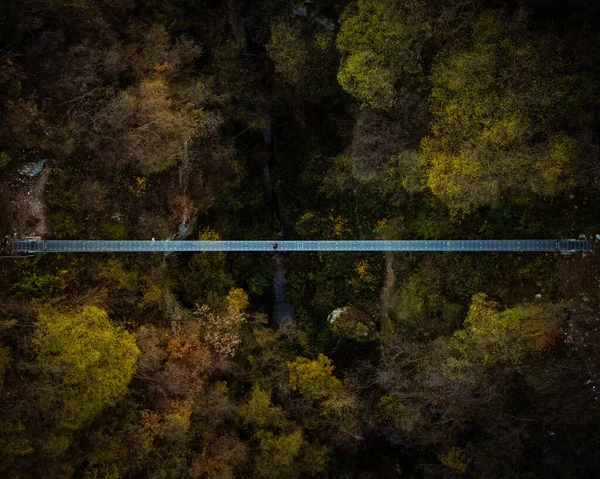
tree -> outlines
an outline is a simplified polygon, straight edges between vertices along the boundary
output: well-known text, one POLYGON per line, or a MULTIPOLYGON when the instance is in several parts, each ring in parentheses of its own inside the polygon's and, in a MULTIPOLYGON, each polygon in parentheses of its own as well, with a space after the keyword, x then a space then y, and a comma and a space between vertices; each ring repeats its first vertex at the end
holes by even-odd
POLYGON ((467 211, 482 205, 489 204, 507 195, 525 195, 533 193, 550 197, 573 185, 572 168, 577 154, 577 143, 566 131, 569 116, 573 113, 581 95, 577 91, 578 80, 565 60, 560 42, 548 34, 534 31, 522 11, 514 17, 491 11, 482 14, 474 25, 472 37, 469 41, 450 46, 436 58, 431 75, 432 88, 431 98, 433 121, 430 134, 421 141, 420 159, 427 169, 427 184, 432 191, 453 209, 467 211))
POLYGON ((301 430, 296 430, 290 434, 277 436, 267 431, 261 431, 259 435, 260 443, 260 451, 256 461, 255 471, 258 477, 267 478, 272 478, 279 477, 283 474, 284 477, 296 477, 297 475, 292 472, 298 455, 302 446, 303 439, 301 430))
POLYGON ((2 393, 4 385, 4 380, 6 372, 11 363, 11 358, 10 349, 2 346, 0 346, 0 393, 2 393))
POLYGON ((288 363, 290 378, 289 380, 291 388, 310 398, 322 398, 334 395, 341 389, 342 385, 340 381, 332 374, 334 369, 331 359, 322 354, 319 354, 317 360, 312 360, 302 357, 297 357, 295 361, 288 363))
POLYGON ((136 164, 143 173, 156 173, 173 166, 185 142, 190 140, 194 134, 196 119, 201 113, 193 108, 176 106, 171 98, 168 82, 163 76, 158 75, 146 79, 136 86, 124 91, 107 106, 107 111, 102 114, 108 117, 106 127, 120 143, 112 147, 120 149, 122 158, 136 164))
POLYGON ((0 62, 0 113, 3 117, 3 121, 0 127, 0 169, 6 167, 12 159, 15 153, 19 153, 19 157, 26 150, 35 150, 43 140, 44 131, 48 131, 45 117, 31 97, 26 99, 23 90, 23 84, 27 78, 23 70, 13 56, 9 54, 3 56, 0 62))
POLYGON ((410 108, 412 115, 409 122, 402 118, 397 118, 371 110, 363 110, 358 114, 352 137, 352 141, 348 152, 352 161, 352 172, 354 177, 363 182, 384 177, 390 167, 396 166, 392 160, 394 156, 406 151, 412 136, 409 132, 418 121, 419 114, 417 110, 419 106, 415 104, 415 108, 410 108))
POLYGON ((338 79, 340 84, 345 90, 361 100, 363 106, 369 106, 379 109, 390 109, 393 105, 395 101, 395 76, 392 70, 387 68, 381 58, 371 51, 361 51, 350 56, 343 62, 342 67, 338 75, 338 79))
POLYGON ((291 433, 276 435, 269 431, 259 431, 256 436, 260 440, 258 453, 256 460, 254 473, 260 478, 293 478, 302 477, 303 474, 314 475, 324 471, 329 451, 328 448, 308 443, 304 438, 301 430, 297 429, 291 433))
POLYGON ((193 315, 198 323, 200 331, 204 340, 211 346, 217 357, 225 358, 234 356, 236 350, 241 340, 241 330, 242 324, 246 321, 240 310, 230 305, 224 314, 217 315, 206 306, 200 306, 196 305, 193 315))
POLYGON ((253 389, 247 403, 241 408, 240 413, 246 422, 256 427, 264 429, 277 429, 282 430, 288 428, 290 424, 285 415, 282 409, 271 404, 271 395, 268 391, 263 391, 257 384, 253 389))
POLYGON ((211 353, 207 345, 200 339, 198 323, 194 321, 188 321, 174 334, 169 334, 164 330, 144 328, 139 332, 145 340, 140 344, 142 348, 141 362, 148 375, 152 374, 152 380, 149 384, 149 390, 156 406, 161 409, 168 409, 172 401, 187 402, 193 405, 198 403, 204 392, 208 375, 212 367, 211 353), (164 360, 166 351, 166 362, 164 360))
POLYGON ((497 303, 488 299, 485 294, 480 293, 473 296, 470 308, 463 328, 454 334, 454 346, 471 361, 476 362, 481 361, 485 364, 496 363, 518 363, 528 354, 545 350, 553 344, 560 335, 559 324, 563 317, 561 309, 555 305, 547 303, 535 303, 521 305, 501 311, 497 303))
POLYGON ((452 447, 446 454, 442 454, 438 455, 438 459, 446 466, 462 473, 466 472, 467 468, 467 463, 460 448, 452 447))
POLYGON ((423 1, 400 2, 396 0, 360 0, 351 3, 343 13, 340 20, 341 24, 337 40, 337 46, 343 57, 338 74, 338 81, 345 90, 359 100, 361 105, 383 110, 391 109, 399 97, 406 96, 408 90, 423 79, 421 60, 421 52, 425 43, 431 35, 431 26, 426 19, 426 12, 423 1))
POLYGON ((366 313, 355 307, 347 306, 335 310, 327 317, 333 331, 342 336, 349 337, 358 341, 372 340, 375 332, 375 325, 366 313))
MULTIPOLYGON (((48 77, 56 79, 47 86, 47 94, 56 96, 60 105, 68 105, 66 116, 74 133, 85 135, 85 141, 75 145, 79 151, 110 164, 113 168, 133 165, 145 174, 160 172, 174 165, 183 146, 195 133, 197 124, 202 122, 205 113, 191 101, 176 98, 176 91, 183 91, 188 84, 181 72, 202 53, 198 44, 185 38, 172 39, 163 25, 139 26, 130 22, 127 28, 123 28, 122 35, 114 35, 108 27, 104 34, 90 38, 85 36, 70 44, 61 58, 55 58, 46 65, 48 77)), ((62 132, 70 129, 59 125, 52 125, 45 133, 52 139, 51 144, 59 144, 62 132)), ((103 20, 94 15, 94 20, 88 20, 92 24, 98 22, 107 27, 103 20)), ((69 138, 72 148, 73 138, 69 138)))
POLYGON ((297 94, 306 97, 310 100, 317 101, 333 91, 332 83, 335 87, 335 55, 334 34, 329 31, 313 32, 298 25, 289 25, 285 23, 277 23, 271 27, 271 37, 266 47, 278 73, 284 81, 294 87, 297 94))
MULTIPOLYGON (((208 303, 212 306, 216 305, 220 306, 220 299, 225 298, 230 290, 232 280, 225 270, 225 253, 221 252, 202 252, 200 253, 194 253, 188 264, 187 270, 181 275, 180 282, 185 302, 191 305, 197 303, 204 304, 208 303)), ((215 241, 220 239, 220 235, 211 229, 206 229, 199 234, 199 240, 215 241)))
POLYGON ((38 353, 37 362, 44 369, 55 376, 61 383, 59 388, 61 401, 60 410, 52 411, 59 426, 69 429, 78 429, 95 416, 106 406, 115 404, 125 393, 135 369, 135 365, 139 352, 132 334, 112 325, 106 312, 94 306, 86 306, 76 310, 62 311, 47 309, 40 313, 34 343, 38 353))
POLYGON ((444 287, 445 272, 438 261, 431 258, 431 261, 425 260, 416 269, 415 265, 403 272, 407 277, 402 283, 398 292, 390 297, 389 305, 393 326, 405 336, 416 340, 451 334, 464 320, 466 308, 462 308, 459 304, 450 302, 444 287), (416 272, 410 275, 411 270, 416 272))
POLYGON ((224 435, 211 442, 208 446, 203 448, 201 453, 194 458, 190 472, 191 478, 228 478, 235 477, 235 468, 243 465, 247 458, 247 447, 238 437, 231 435, 224 435))
POLYGON ((230 306, 236 310, 243 312, 247 308, 249 303, 248 296, 242 288, 231 288, 227 297, 227 301, 230 306))

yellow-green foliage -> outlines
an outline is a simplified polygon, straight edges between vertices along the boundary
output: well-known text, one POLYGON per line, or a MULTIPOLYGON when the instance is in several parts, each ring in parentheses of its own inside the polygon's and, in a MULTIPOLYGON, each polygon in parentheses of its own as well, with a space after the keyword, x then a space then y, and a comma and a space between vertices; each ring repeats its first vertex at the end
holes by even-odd
POLYGON ((114 290, 121 290, 128 289, 137 284, 138 274, 136 270, 128 270, 119 258, 114 257, 107 260, 109 261, 104 260, 97 265, 96 277, 106 284, 111 286, 114 290))
POLYGON ((160 305, 164 297, 165 293, 161 285, 157 284, 153 282, 148 282, 143 292, 143 296, 142 300, 138 304, 138 308, 142 309, 146 309, 151 307, 160 305))
POLYGON ((467 464, 461 449, 456 447, 452 447, 446 454, 440 455, 439 454, 438 458, 443 464, 450 468, 462 473, 466 472, 467 468, 467 464))
POLYGON ((379 406, 383 418, 390 421, 399 430, 409 434, 418 431, 424 420, 419 409, 409 405, 404 404, 396 397, 390 393, 380 397, 379 406))
POLYGON ((472 297, 471 305, 463 328, 454 334, 454 345, 465 357, 471 360, 487 363, 519 363, 525 355, 548 348, 558 336, 558 323, 561 317, 560 309, 554 305, 541 303, 524 305, 502 311, 497 303, 488 299, 484 293, 479 293, 472 297))
POLYGON ((394 104, 394 90, 395 76, 392 70, 388 69, 377 55, 368 51, 362 51, 350 56, 343 61, 338 77, 339 84, 348 92, 360 100, 363 105, 381 109, 388 109, 394 104))
POLYGON ((218 241, 222 239, 220 235, 215 231, 208 227, 203 229, 201 233, 199 235, 199 240, 202 241, 218 241))
POLYGON ((419 158, 427 168, 427 186, 447 204, 453 208, 467 210, 473 207, 488 203, 491 199, 499 197, 500 192, 500 183, 506 179, 494 174, 483 164, 485 159, 480 152, 468 150, 453 154, 446 151, 446 141, 427 137, 422 140, 419 158))
POLYGON ((25 426, 19 421, 0 421, 0 458, 8 458, 27 455, 32 453, 34 449, 31 445, 31 438, 25 426))
POLYGON ((576 141, 558 129, 570 101, 573 81, 564 70, 556 45, 549 47, 547 39, 527 34, 527 22, 505 17, 496 12, 485 12, 475 24, 472 42, 465 45, 450 47, 436 58, 431 75, 432 86, 431 101, 433 115, 432 134, 421 141, 420 160, 427 170, 427 184, 433 193, 455 210, 469 210, 492 202, 509 192, 520 194, 531 192, 542 195, 553 195, 571 185, 570 168, 577 152, 576 141))
POLYGON ((191 419, 192 405, 189 401, 171 402, 171 411, 165 415, 164 420, 161 425, 161 435, 170 441, 180 441, 185 438, 191 424, 191 419))
POLYGON ((71 440, 68 435, 62 434, 60 432, 56 434, 51 434, 46 438, 42 447, 43 451, 47 454, 51 456, 56 456, 64 452, 69 448, 71 440))
POLYGON ((143 196, 147 189, 147 178, 143 176, 141 177, 136 177, 132 185, 129 186, 129 191, 135 195, 135 196, 139 197, 143 196))
POLYGON ((393 106, 396 97, 395 86, 398 81, 408 82, 420 76, 419 54, 424 42, 429 38, 431 28, 424 18, 423 4, 419 1, 399 2, 392 0, 359 0, 350 4, 341 17, 341 25, 337 40, 338 50, 344 55, 338 75, 338 81, 343 88, 358 99, 362 105, 380 109, 387 109, 393 106))
POLYGON ((269 55, 273 61, 277 72, 285 82, 295 87, 297 94, 317 99, 330 92, 330 79, 335 68, 334 58, 335 46, 333 33, 328 31, 317 33, 305 31, 298 26, 294 26, 283 23, 279 23, 272 26, 270 40, 266 46, 269 55))
POLYGON ((227 297, 227 301, 229 305, 235 309, 243 312, 247 308, 249 303, 248 296, 242 288, 231 288, 227 297))
POLYGON ((2 151, 1 153, 0 151, 0 169, 4 168, 10 163, 12 159, 11 155, 7 152, 6 151, 2 151))
POLYGON ((34 344, 38 353, 38 363, 56 375, 61 382, 61 396, 62 408, 57 412, 57 421, 60 426, 71 429, 77 429, 94 417, 106 406, 113 404, 124 395, 135 369, 135 365, 139 351, 131 334, 112 325, 106 312, 93 306, 87 306, 76 310, 62 311, 48 309, 39 314, 34 344))
POLYGON ((356 262, 355 272, 355 276, 349 279, 348 282, 357 293, 365 290, 374 291, 378 285, 378 280, 374 273, 374 269, 367 260, 363 259, 356 262))
POLYGON ((292 477, 297 476, 292 471, 297 457, 304 442, 301 430, 296 430, 290 434, 277 436, 270 432, 266 431, 260 431, 259 435, 260 443, 260 451, 256 461, 255 472, 258 477, 265 478, 292 477))
POLYGON ((403 336, 423 339, 442 334, 451 334, 464 319, 464 312, 458 304, 449 302, 448 298, 444 295, 443 272, 434 262, 423 262, 418 272, 407 277, 402 284, 399 292, 390 297, 390 309, 393 325, 403 336))
POLYGON ((576 157, 578 148, 577 142, 573 138, 563 134, 558 134, 551 137, 546 144, 546 153, 541 161, 536 165, 541 175, 542 179, 539 189, 539 193, 553 195, 561 181, 565 182, 569 182, 570 178, 564 178, 565 174, 569 172, 572 161, 576 157))
POLYGON ((276 435, 268 431, 260 431, 256 434, 259 440, 259 452, 256 459, 254 473, 256 477, 265 478, 293 478, 317 475, 323 472, 326 466, 329 449, 308 443, 303 437, 302 430, 298 429, 288 434, 276 435))
POLYGON ((151 270, 143 275, 142 299, 138 304, 138 308, 143 309, 155 308, 160 309, 165 306, 169 292, 173 286, 172 278, 169 274, 169 268, 165 263, 159 267, 151 270))
POLYGON ((98 225, 98 234, 102 239, 111 240, 127 240, 127 228, 125 224, 113 221, 109 219, 105 219, 100 221, 98 225))
POLYGON ((331 359, 324 355, 320 354, 315 361, 302 357, 297 357, 294 362, 289 362, 288 365, 290 376, 290 387, 309 397, 318 398, 326 397, 336 394, 341 388, 341 383, 336 377, 332 375, 334 368, 331 359))
POLYGON ((298 234, 304 238, 311 239, 347 239, 351 238, 352 233, 350 228, 348 219, 342 216, 331 214, 328 216, 323 216, 316 212, 312 211, 308 211, 299 218, 296 224, 296 230, 298 234))
POLYGON ((263 391, 260 387, 255 386, 252 391, 249 401, 241 409, 241 414, 246 422, 260 428, 272 428, 283 429, 289 424, 282 409, 271 404, 271 396, 269 392, 263 391))
POLYGON ((316 213, 312 211, 310 211, 303 214, 298 220, 296 225, 296 229, 299 234, 304 235, 308 239, 317 238, 326 228, 325 224, 325 220, 316 213))
POLYGON ((277 24, 271 27, 271 37, 269 42, 266 46, 268 53, 274 62, 276 71, 288 82, 292 84, 300 84, 303 76, 308 65, 311 60, 309 51, 299 29, 290 27, 284 24, 277 24))
POLYGON ((11 291, 20 296, 25 296, 33 298, 46 298, 57 292, 64 288, 65 285, 59 276, 55 276, 50 274, 38 275, 35 272, 26 276, 20 281, 16 283, 11 287, 11 291))

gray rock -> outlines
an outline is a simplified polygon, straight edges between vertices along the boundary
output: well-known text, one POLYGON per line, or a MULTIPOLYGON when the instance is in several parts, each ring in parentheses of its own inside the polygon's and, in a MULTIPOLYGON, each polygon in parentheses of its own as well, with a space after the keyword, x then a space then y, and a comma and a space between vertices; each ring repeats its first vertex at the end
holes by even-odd
POLYGON ((23 176, 34 177, 41 173, 47 160, 43 159, 38 162, 34 162, 28 163, 22 166, 19 170, 19 174, 23 176))

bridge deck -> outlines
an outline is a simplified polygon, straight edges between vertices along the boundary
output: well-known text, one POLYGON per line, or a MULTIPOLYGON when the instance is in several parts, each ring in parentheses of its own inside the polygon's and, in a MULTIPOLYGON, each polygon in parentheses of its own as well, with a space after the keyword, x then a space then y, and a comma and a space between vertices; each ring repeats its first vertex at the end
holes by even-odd
MULTIPOLYGON (((277 241, 277 251, 452 251, 479 252, 490 251, 543 252, 586 252, 590 250, 587 240, 532 240, 349 240, 327 241, 277 241)), ((43 240, 17 239, 12 241, 13 250, 18 253, 30 253, 101 252, 172 252, 195 251, 272 251, 275 244, 271 241, 160 241, 138 240, 109 241, 97 240, 43 240)))

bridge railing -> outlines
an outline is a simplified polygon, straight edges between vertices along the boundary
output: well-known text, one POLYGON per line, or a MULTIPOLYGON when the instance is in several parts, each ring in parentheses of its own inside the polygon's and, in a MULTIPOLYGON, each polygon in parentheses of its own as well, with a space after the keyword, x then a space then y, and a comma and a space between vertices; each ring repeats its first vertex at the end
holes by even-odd
POLYGON ((581 253, 589 251, 588 241, 567 239, 559 240, 547 239, 505 240, 346 240, 324 241, 243 241, 173 241, 127 240, 47 240, 23 238, 12 240, 12 248, 15 253, 70 253, 93 252, 174 252, 197 251, 357 251, 445 251, 484 252, 488 251, 523 252, 550 252, 581 253))

